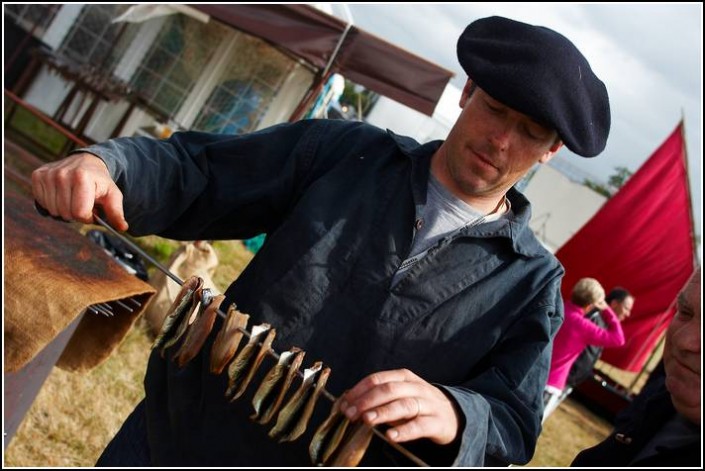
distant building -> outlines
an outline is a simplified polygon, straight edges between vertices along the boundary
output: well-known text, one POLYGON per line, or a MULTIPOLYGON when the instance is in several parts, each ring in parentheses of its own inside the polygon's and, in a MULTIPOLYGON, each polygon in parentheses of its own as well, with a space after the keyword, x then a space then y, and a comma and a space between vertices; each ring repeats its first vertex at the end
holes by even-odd
POLYGON ((559 171, 549 165, 540 165, 523 190, 532 205, 532 217, 530 226, 537 237, 550 251, 555 252, 588 222, 606 201, 606 198, 582 184, 574 182, 559 171))
POLYGON ((117 136, 143 134, 164 137, 172 131, 184 129, 233 134, 246 133, 278 123, 301 119, 315 103, 331 74, 342 73, 361 86, 396 99, 429 114, 454 73, 307 4, 193 4, 4 4, 5 86, 12 102, 37 108, 36 119, 58 123, 81 141, 100 141, 117 136), (392 58, 393 67, 381 68, 376 65, 392 58))
MULTIPOLYGON (((170 127, 215 132, 240 133, 252 131, 287 119, 311 83, 313 73, 298 61, 262 40, 216 21, 203 22, 196 11, 180 4, 166 15, 129 19, 136 22, 112 22, 131 5, 99 4, 66 4, 62 5, 4 5, 5 26, 15 29, 15 38, 21 40, 20 29, 43 46, 37 51, 23 51, 26 60, 31 53, 31 61, 25 73, 11 84, 24 100, 86 138, 98 141, 117 135, 131 135, 142 129, 151 129, 159 123, 170 127)), ((161 9, 173 8, 162 4, 161 9)))
POLYGON ((423 114, 407 107, 389 98, 381 96, 369 113, 366 120, 369 123, 382 128, 388 128, 397 134, 410 136, 421 142, 426 142, 438 139, 445 139, 452 126, 459 115, 461 110, 459 104, 462 90, 449 83, 446 87, 437 105, 432 117, 423 114))

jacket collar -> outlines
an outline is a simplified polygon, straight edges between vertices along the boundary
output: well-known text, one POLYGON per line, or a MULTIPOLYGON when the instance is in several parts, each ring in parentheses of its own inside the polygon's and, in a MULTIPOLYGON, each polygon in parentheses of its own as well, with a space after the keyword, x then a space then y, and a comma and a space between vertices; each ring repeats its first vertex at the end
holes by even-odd
MULTIPOLYGON (((497 237, 505 237, 511 240, 513 250, 517 253, 529 257, 545 256, 549 253, 538 241, 529 227, 529 223, 531 216, 531 205, 524 195, 513 187, 506 194, 511 204, 512 212, 508 216, 495 221, 468 228, 460 232, 459 236, 469 236, 486 238, 497 237)), ((443 142, 441 139, 422 144, 410 137, 397 135, 387 128, 387 133, 394 141, 399 150, 411 160, 412 168, 412 192, 416 208, 417 215, 426 203, 431 160, 433 155, 443 142)))

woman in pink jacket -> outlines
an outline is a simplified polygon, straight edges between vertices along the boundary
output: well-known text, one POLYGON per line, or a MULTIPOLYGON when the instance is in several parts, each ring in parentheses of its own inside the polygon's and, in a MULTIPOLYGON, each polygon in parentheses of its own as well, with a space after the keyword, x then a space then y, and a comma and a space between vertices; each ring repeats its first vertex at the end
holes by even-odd
POLYGON ((550 372, 544 394, 544 420, 559 404, 572 365, 586 346, 591 345, 606 347, 614 347, 623 345, 625 340, 619 319, 615 313, 606 303, 604 290, 598 281, 592 278, 581 278, 573 288, 570 301, 564 301, 564 321, 554 340, 550 372), (584 314, 597 307, 607 327, 602 328, 589 320, 584 314))

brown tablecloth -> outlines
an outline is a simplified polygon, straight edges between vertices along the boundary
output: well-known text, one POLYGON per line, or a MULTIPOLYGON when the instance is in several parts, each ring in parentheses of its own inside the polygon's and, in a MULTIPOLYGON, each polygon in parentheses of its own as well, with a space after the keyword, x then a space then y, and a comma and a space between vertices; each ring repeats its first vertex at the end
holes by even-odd
POLYGON ((99 246, 82 235, 71 225, 40 216, 36 213, 32 200, 9 191, 5 196, 4 280, 4 341, 5 371, 16 372, 26 364, 89 306, 99 303, 110 303, 116 313, 111 317, 86 312, 56 366, 73 371, 84 371, 99 365, 118 346, 136 319, 140 315, 155 292, 154 288, 128 273, 99 246), (133 312, 114 304, 117 299, 132 307, 133 312), (135 307, 127 298, 136 299, 143 307, 135 307))

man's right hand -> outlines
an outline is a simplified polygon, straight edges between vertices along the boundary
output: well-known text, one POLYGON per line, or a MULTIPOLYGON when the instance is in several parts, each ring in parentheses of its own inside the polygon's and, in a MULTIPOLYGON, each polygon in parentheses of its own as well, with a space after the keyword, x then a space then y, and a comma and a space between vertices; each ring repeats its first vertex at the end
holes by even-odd
POLYGON ((604 298, 602 300, 595 303, 594 302, 594 306, 600 310, 601 312, 607 309, 608 305, 604 298))
POLYGON ((44 165, 32 172, 32 186, 35 200, 53 216, 60 217, 66 220, 74 220, 86 223, 94 223, 93 210, 96 205, 100 205, 104 210, 107 220, 118 231, 127 231, 128 225, 124 217, 122 193, 112 179, 105 163, 95 155, 85 152, 70 156, 62 160, 44 165))

